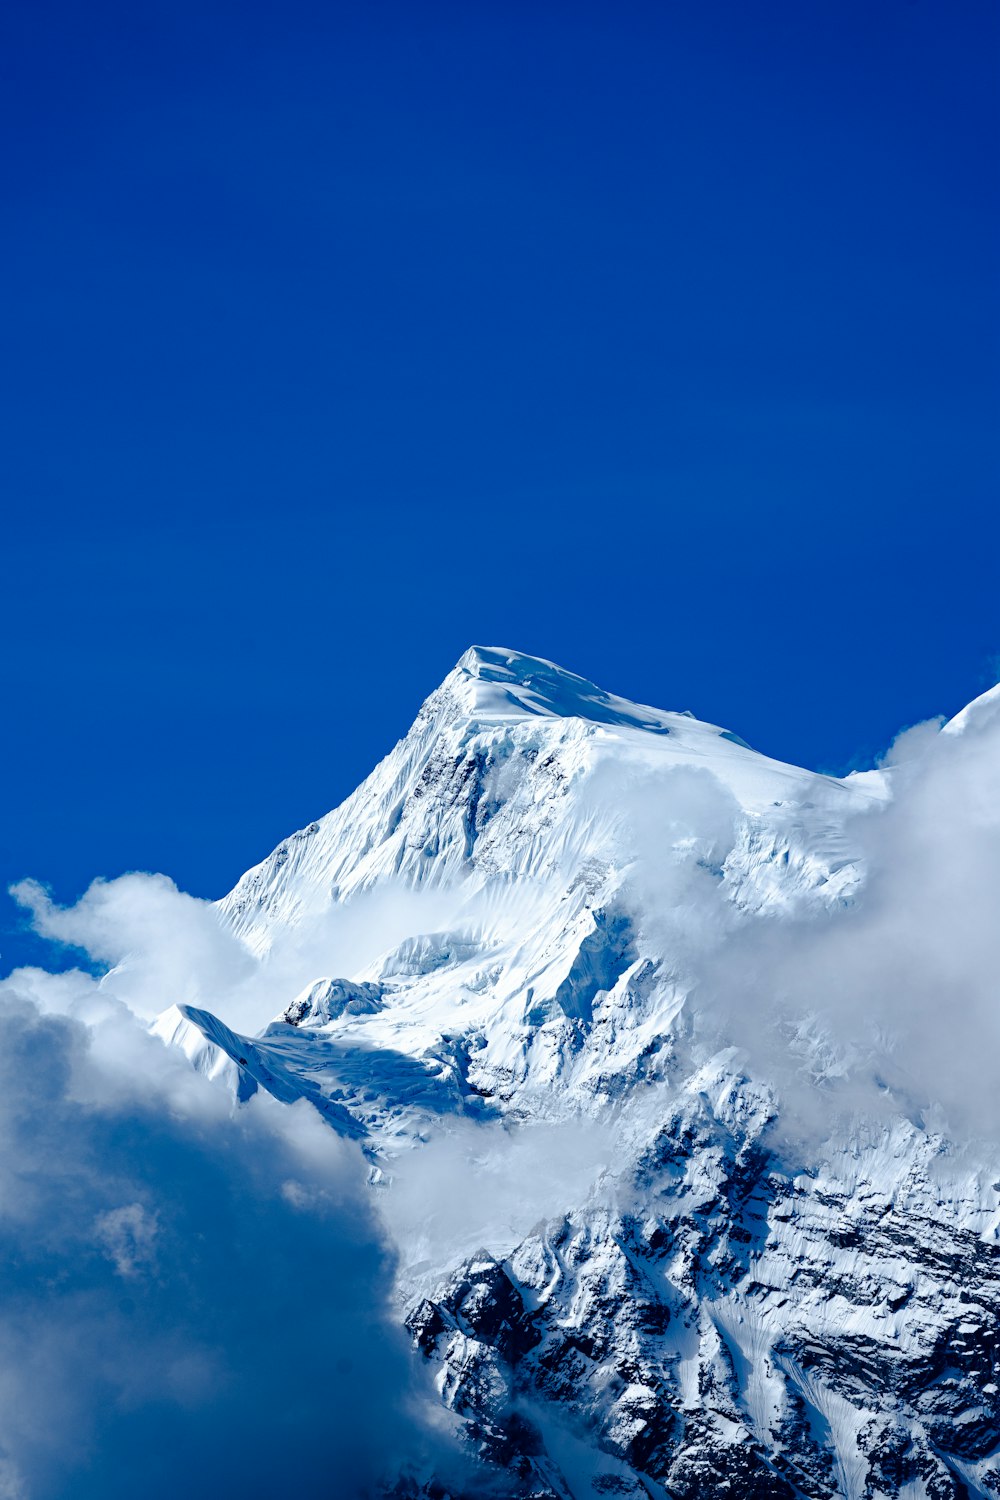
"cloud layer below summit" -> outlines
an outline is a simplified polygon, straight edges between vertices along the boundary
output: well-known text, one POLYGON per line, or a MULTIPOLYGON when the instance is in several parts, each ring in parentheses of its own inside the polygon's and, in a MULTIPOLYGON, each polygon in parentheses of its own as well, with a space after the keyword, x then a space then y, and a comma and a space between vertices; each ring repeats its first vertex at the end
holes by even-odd
POLYGON ((283 1108, 265 1096, 234 1114, 229 1099, 143 1030, 122 1006, 106 997, 61 998, 88 1018, 46 1013, 8 980, 0 1009, 0 1254, 5 1271, 0 1323, 0 1495, 5 1500, 53 1500, 66 1494, 103 1500, 251 1493, 356 1494, 411 1449, 415 1433, 406 1411, 412 1373, 401 1333, 390 1320, 391 1252, 377 1223, 359 1157, 305 1105, 283 1108))
POLYGON ((264 959, 251 952, 223 922, 214 903, 185 894, 166 875, 132 873, 113 880, 96 880, 75 906, 59 908, 39 883, 25 880, 11 890, 15 898, 29 913, 38 934, 81 951, 104 973, 101 987, 138 1015, 150 1020, 173 1004, 188 1004, 213 1011, 235 1029, 252 1034, 267 1024, 306 986, 320 977, 355 976, 381 954, 413 935, 434 930, 454 907, 454 893, 384 887, 361 892, 347 904, 334 907, 279 933, 264 959))

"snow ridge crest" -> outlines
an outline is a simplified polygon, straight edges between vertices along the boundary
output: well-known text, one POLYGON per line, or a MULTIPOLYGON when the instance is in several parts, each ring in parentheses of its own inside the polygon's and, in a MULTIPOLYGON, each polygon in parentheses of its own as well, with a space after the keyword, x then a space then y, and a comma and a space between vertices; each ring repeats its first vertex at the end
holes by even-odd
POLYGON ((608 693, 590 680, 565 669, 550 660, 525 654, 505 647, 473 645, 461 658, 427 706, 437 706, 440 694, 451 698, 477 723, 498 723, 531 717, 576 718, 613 727, 636 728, 659 734, 670 733, 671 721, 686 715, 673 714, 608 693))

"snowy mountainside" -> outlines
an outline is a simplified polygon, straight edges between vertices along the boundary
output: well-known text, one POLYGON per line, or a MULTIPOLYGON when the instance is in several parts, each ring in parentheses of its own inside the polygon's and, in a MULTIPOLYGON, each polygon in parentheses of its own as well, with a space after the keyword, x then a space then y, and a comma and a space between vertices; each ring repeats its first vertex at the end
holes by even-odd
POLYGON ((683 766, 709 770, 752 815, 812 798, 829 806, 831 830, 850 796, 879 795, 859 776, 844 782, 814 776, 756 754, 733 734, 680 713, 666 713, 617 698, 547 662, 497 649, 472 648, 422 707, 411 730, 352 796, 331 814, 295 834, 240 880, 222 906, 235 928, 254 948, 266 948, 277 927, 293 926, 383 881, 443 885, 458 875, 515 879, 541 875, 596 852, 607 811, 596 801, 584 809, 577 789, 606 760, 641 774, 683 766))
POLYGON ((627 1071, 658 1034, 663 983, 651 984, 664 956, 643 948, 621 902, 636 838, 658 840, 665 861, 723 881, 734 903, 751 909, 782 902, 840 899, 859 876, 842 833, 845 816, 884 793, 878 777, 824 778, 769 760, 717 726, 623 701, 548 663, 507 651, 472 648, 426 702, 410 732, 343 806, 286 841, 238 883, 221 908, 248 945, 265 954, 279 932, 310 932, 335 908, 349 916, 388 891, 423 894, 432 924, 382 953, 351 979, 387 985, 393 1002, 365 1015, 341 1015, 330 1027, 338 1042, 397 1047, 435 1063, 449 1047, 461 1054, 453 1064, 473 1082, 474 1097, 506 1104, 523 1086, 600 1086, 620 1067, 627 1071), (614 1046, 597 1048, 592 1040, 613 1034, 614 1046), (581 1025, 593 1042, 580 1052, 581 1025), (656 989, 656 1006, 643 1003, 656 989))
MULTIPOLYGON (((953 1498, 1000 1493, 999 1174, 987 1158, 958 1153, 885 1087, 886 1107, 865 1120, 839 1118, 810 1147, 781 1132, 780 1092, 703 1020, 704 975, 728 934, 848 906, 865 886, 860 831, 892 795, 887 773, 828 778, 765 758, 719 727, 617 698, 550 663, 498 648, 472 648, 425 703, 410 731, 342 806, 290 838, 240 880, 219 911, 266 968, 275 947, 292 941, 318 960, 315 977, 300 994, 274 994, 274 1020, 257 1037, 242 1036, 205 1010, 175 1005, 155 1029, 240 1101, 260 1088, 287 1102, 302 1096, 366 1152, 385 1201, 443 1143, 508 1140, 591 1125, 609 1142, 586 1185, 571 1173, 547 1195, 541 1220, 517 1225, 470 1194, 468 1216, 479 1245, 415 1234, 400 1260, 399 1309, 479 1468, 464 1493, 592 1498, 597 1495, 953 1498), (324 943, 333 923, 373 929, 365 960, 349 975, 323 971, 324 943)), ((822 1041, 798 1036, 796 1053, 819 1080, 822 1041)), ((397 1494, 430 1494, 428 1475, 401 1477, 397 1494)))

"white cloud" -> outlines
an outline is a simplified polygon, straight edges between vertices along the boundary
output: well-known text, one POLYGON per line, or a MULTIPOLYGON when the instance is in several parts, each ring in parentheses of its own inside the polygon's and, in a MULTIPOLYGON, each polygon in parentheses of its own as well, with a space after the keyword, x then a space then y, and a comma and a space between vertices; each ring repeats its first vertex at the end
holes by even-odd
MULTIPOLYGON (((0 1311, 0 1495, 42 1500, 68 1495, 104 1500, 220 1494, 362 1495, 384 1462, 400 1462, 414 1434, 406 1411, 413 1371, 389 1306, 394 1263, 374 1214, 360 1153, 330 1132, 307 1106, 284 1108, 264 1096, 235 1112, 225 1094, 194 1073, 182 1056, 149 1037, 123 1006, 111 1004, 93 1024, 42 1010, 7 981, 0 1006, 0 1253, 5 1279, 0 1311)), ((77 976, 83 1008, 92 1000, 92 981, 77 976)), ((54 983, 63 1004, 71 984, 60 976, 54 983)))
POLYGON ((432 1283, 462 1259, 485 1246, 495 1255, 508 1254, 537 1223, 581 1206, 598 1185, 603 1172, 613 1164, 621 1126, 574 1116, 561 1121, 540 1121, 511 1126, 496 1122, 447 1121, 429 1142, 391 1162, 391 1186, 379 1193, 379 1207, 390 1229, 409 1281, 427 1275, 432 1283))
POLYGON ((982 712, 969 716, 961 733, 939 732, 939 720, 907 730, 889 754, 894 795, 882 810, 857 817, 847 831, 867 870, 864 886, 849 905, 790 918, 784 914, 740 924, 702 972, 698 999, 720 1038, 743 1044, 755 1073, 776 1083, 818 1127, 833 1109, 901 1109, 959 1137, 972 1132, 996 1137, 1000 1126, 994 1103, 1000 1028, 1000 716, 982 712))
MULTIPOLYGON (((455 891, 375 889, 278 933, 270 950, 263 957, 251 952, 221 917, 215 904, 183 893, 164 875, 132 873, 113 880, 96 880, 74 906, 58 907, 41 884, 26 879, 12 888, 11 895, 31 913, 34 929, 47 938, 82 949, 97 965, 106 968, 101 984, 102 993, 122 1001, 138 1015, 150 1020, 175 1003, 210 1009, 237 1030, 253 1034, 280 1013, 294 996, 320 975, 354 976, 381 954, 416 934, 434 930, 455 908, 455 891)), ((44 1004, 53 1004, 53 988, 46 980, 44 1004)))

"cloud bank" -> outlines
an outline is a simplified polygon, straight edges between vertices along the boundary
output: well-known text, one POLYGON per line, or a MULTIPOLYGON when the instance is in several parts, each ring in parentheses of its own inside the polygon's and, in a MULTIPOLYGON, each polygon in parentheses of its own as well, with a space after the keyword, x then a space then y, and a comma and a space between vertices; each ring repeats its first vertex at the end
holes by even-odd
MULTIPOLYGON (((228 1097, 189 1069, 184 1058, 153 1039, 116 1003, 87 989, 77 976, 86 1023, 70 1014, 46 1013, 8 980, 0 1007, 0 1260, 5 1272, 0 1307, 0 1495, 5 1500, 55 1500, 69 1494, 102 1500, 231 1494, 364 1495, 376 1481, 383 1462, 398 1463, 416 1438, 407 1412, 412 1366, 387 1304, 393 1264, 375 1216, 360 1157, 306 1106, 282 1108, 265 1096, 234 1112, 228 1097)), ((72 979, 48 999, 70 998, 72 979)))

